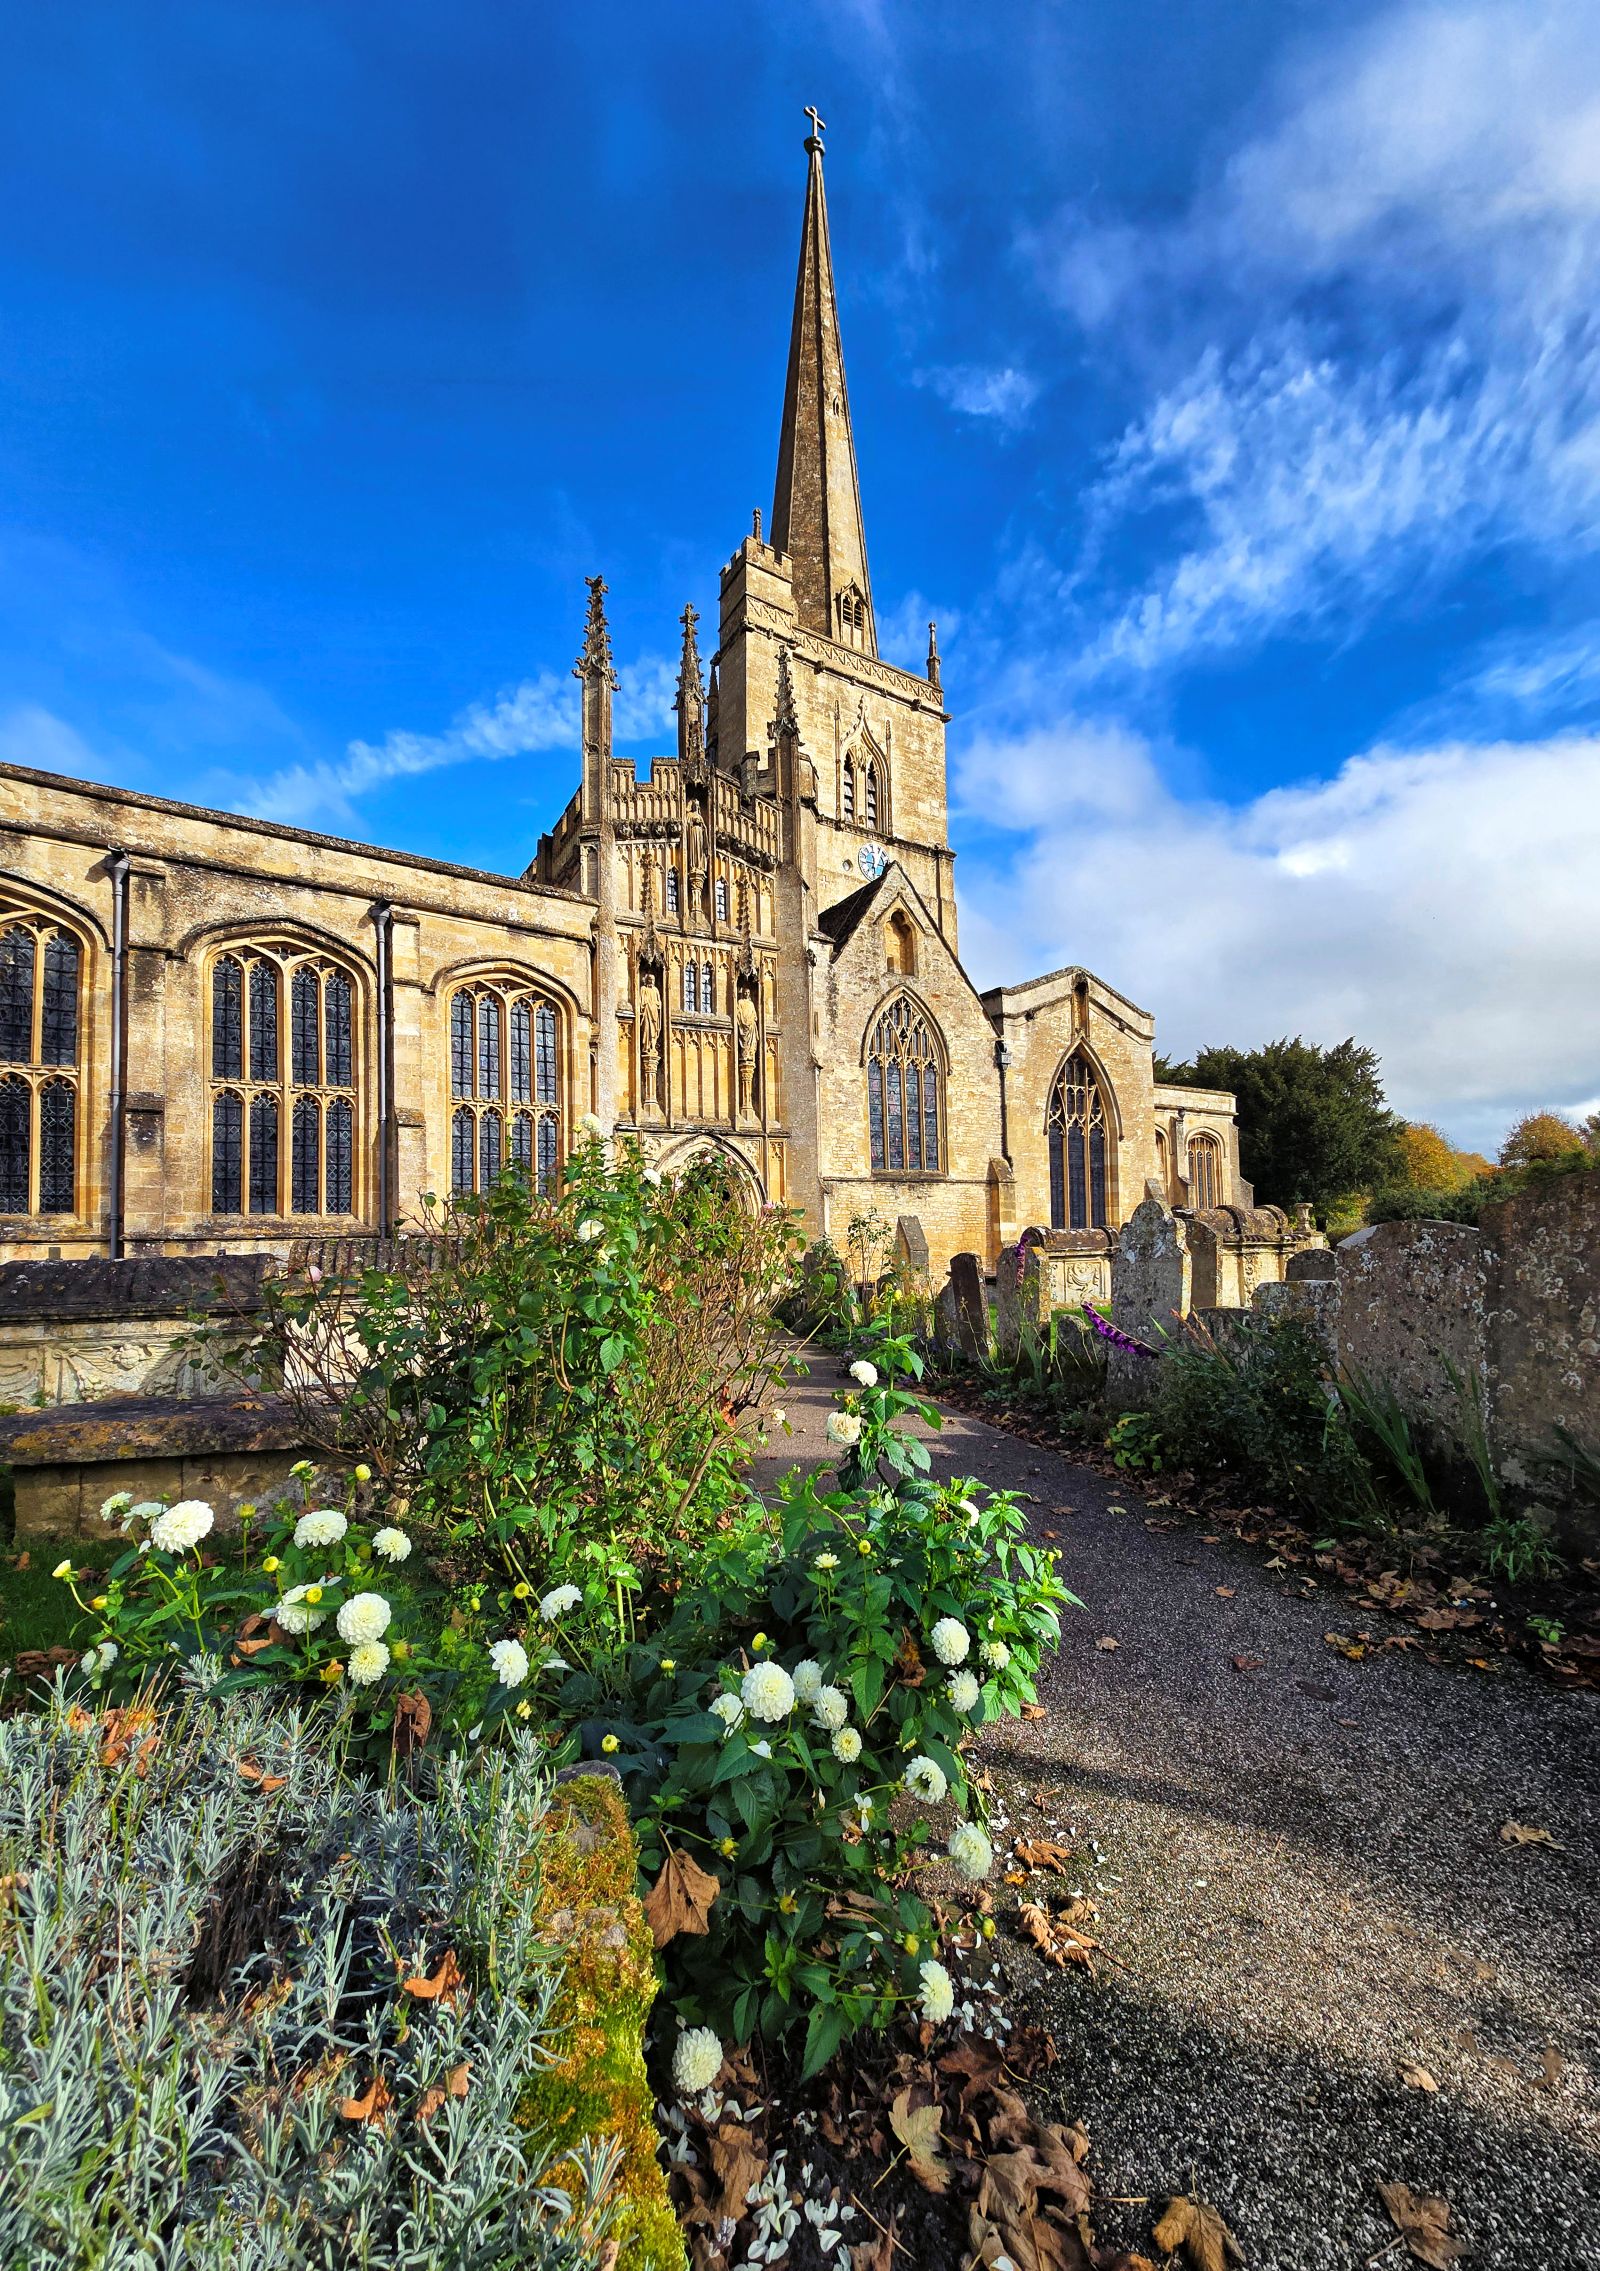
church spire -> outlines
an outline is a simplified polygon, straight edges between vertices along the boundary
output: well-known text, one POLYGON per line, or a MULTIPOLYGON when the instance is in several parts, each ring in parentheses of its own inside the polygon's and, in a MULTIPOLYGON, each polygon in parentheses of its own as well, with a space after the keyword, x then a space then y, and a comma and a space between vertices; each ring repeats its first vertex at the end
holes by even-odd
POLYGON ((822 120, 809 108, 813 131, 807 138, 808 174, 771 531, 771 546, 791 559, 794 597, 801 626, 875 655, 875 628, 836 301, 822 170, 822 120))
POLYGON ((698 611, 689 603, 680 616, 683 632, 679 679, 674 704, 678 721, 678 757, 691 771, 705 761, 704 692, 697 642, 698 611))

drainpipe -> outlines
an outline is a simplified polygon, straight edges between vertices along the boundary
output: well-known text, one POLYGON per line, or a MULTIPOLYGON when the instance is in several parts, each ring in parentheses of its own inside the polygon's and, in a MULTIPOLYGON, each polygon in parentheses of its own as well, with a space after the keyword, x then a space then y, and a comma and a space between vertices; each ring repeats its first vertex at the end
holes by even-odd
POLYGON ((1004 1039, 998 1039, 995 1046, 995 1060, 998 1072, 1000 1116, 1000 1141, 1001 1155, 1011 1164, 1009 1141, 1007 1073, 1011 1060, 1011 1051, 1004 1039))
POLYGON ((392 905, 379 902, 372 910, 376 941, 377 991, 377 1093, 379 1138, 377 1164, 377 1224, 379 1238, 387 1237, 390 1228, 393 1145, 393 1056, 392 905))
POLYGON ((130 856, 122 850, 111 851, 108 864, 113 891, 112 950, 111 1092, 110 1104, 111 1136, 108 1180, 108 1259, 124 1259, 124 1213, 126 1120, 127 990, 127 920, 130 856))

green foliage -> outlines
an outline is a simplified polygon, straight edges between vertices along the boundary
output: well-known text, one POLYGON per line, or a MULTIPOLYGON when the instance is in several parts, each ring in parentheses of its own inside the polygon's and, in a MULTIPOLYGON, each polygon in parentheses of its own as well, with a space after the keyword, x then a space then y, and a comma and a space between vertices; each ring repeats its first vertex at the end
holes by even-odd
POLYGON ((1154 1412, 1143 1410, 1130 1410, 1119 1415, 1112 1423, 1105 1437, 1106 1447, 1112 1451, 1116 1465, 1121 1469, 1158 1473, 1166 1462, 1168 1451, 1160 1420, 1154 1412))
POLYGON ((1422 1449, 1405 1406, 1390 1385, 1372 1378, 1353 1366, 1341 1373, 1337 1384, 1341 1404, 1367 1457, 1379 1461, 1424 1516, 1435 1518, 1438 1512, 1422 1449))
POLYGON ((1552 1163, 1587 1149, 1585 1131, 1554 1110, 1543 1110, 1525 1116, 1512 1126, 1502 1143, 1499 1155, 1501 1165, 1510 1169, 1552 1163))
POLYGON ((1253 1184, 1258 1201, 1289 1207, 1309 1200, 1323 1219, 1346 1195, 1394 1182, 1400 1166, 1399 1121, 1386 1105, 1377 1055, 1349 1038, 1326 1050, 1299 1037, 1279 1039, 1252 1051, 1216 1046, 1199 1051, 1191 1064, 1161 1066, 1157 1078, 1192 1086, 1233 1091, 1238 1100, 1241 1172, 1253 1184))
POLYGON ((58 1696, 49 1710, 0 1722, 0 2261, 136 2270, 156 2262, 203 2271, 295 2271, 312 2262, 377 2271, 429 2271, 443 2263, 569 2271, 598 2263, 608 2234, 612 2149, 600 2143, 563 2156, 559 2190, 545 2145, 515 2120, 525 2078, 545 2048, 558 1962, 542 1944, 529 1890, 547 1794, 534 1749, 520 1742, 477 1771, 447 1760, 428 1799, 348 1781, 336 1737, 254 1698, 188 1699, 158 1720, 100 1721, 58 1696), (414 1999, 401 1981, 433 1976, 448 1951, 466 1974, 464 1994, 414 1999), (388 2096, 387 2118, 366 2120, 339 2109, 362 2101, 375 2081, 388 2096))
POLYGON ((1528 1514, 1513 1517, 1502 1513, 1485 1526, 1480 1539, 1490 1573, 1511 1585, 1558 1576, 1563 1568, 1562 1558, 1547 1530, 1528 1514))
POLYGON ((879 1334, 893 1338, 922 1325, 927 1304, 925 1288, 919 1286, 900 1253, 896 1227, 873 1208, 854 1213, 846 1226, 842 1250, 826 1235, 811 1242, 781 1305, 784 1318, 795 1329, 835 1345, 851 1345, 879 1334))
POLYGON ((426 1206, 418 1234, 395 1242, 379 1265, 340 1276, 297 1264, 268 1286, 265 1331, 232 1361, 280 1373, 298 1400, 310 1441, 366 1459, 388 1487, 409 1497, 412 1517, 470 1567, 520 1582, 569 1575, 623 1597, 637 1590, 640 1559, 661 1562, 732 1503, 749 1446, 745 1416, 779 1375, 771 1314, 798 1240, 792 1218, 778 1210, 751 1214, 713 1163, 667 1183, 626 1146, 612 1160, 595 1134, 571 1158, 560 1193, 541 1198, 518 1171, 507 1171, 487 1195, 426 1206))

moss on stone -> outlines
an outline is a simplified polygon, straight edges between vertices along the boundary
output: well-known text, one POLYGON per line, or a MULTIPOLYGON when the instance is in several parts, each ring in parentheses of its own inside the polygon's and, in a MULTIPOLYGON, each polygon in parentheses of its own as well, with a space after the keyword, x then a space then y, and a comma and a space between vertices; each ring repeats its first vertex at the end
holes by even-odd
MULTIPOLYGON (((618 2271, 684 2271, 686 2256, 657 2155, 658 2137, 643 2056, 644 2027, 658 1987, 653 1944, 636 1892, 637 1851, 619 1784, 606 1774, 565 1782, 555 1791, 537 1859, 537 1919, 541 1932, 566 1958, 565 1976, 551 2017, 558 2063, 540 2067, 529 2079, 518 2107, 518 2121, 556 2153, 587 2138, 616 2140, 623 2154, 618 2181, 618 2271)), ((563 2181, 559 2165, 549 2181, 563 2181)))

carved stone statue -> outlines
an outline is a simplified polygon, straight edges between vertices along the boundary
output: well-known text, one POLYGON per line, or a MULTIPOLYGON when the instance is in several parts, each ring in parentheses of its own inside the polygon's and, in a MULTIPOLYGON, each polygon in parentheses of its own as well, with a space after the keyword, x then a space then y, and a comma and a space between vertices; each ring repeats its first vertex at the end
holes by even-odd
POLYGON ((658 1109, 661 1042, 663 1019, 662 995, 654 971, 647 968, 642 972, 638 991, 637 1022, 643 1109, 652 1111, 658 1109))
POLYGON ((691 811, 687 829, 687 862, 689 874, 689 892, 691 909, 697 913, 703 910, 706 880, 709 866, 709 841, 705 823, 697 811, 691 811))
POLYGON ((755 1063, 759 1040, 759 1021, 756 1006, 749 994, 741 990, 737 999, 735 1011, 736 1042, 739 1080, 740 1116, 745 1119, 751 1117, 755 1063))

